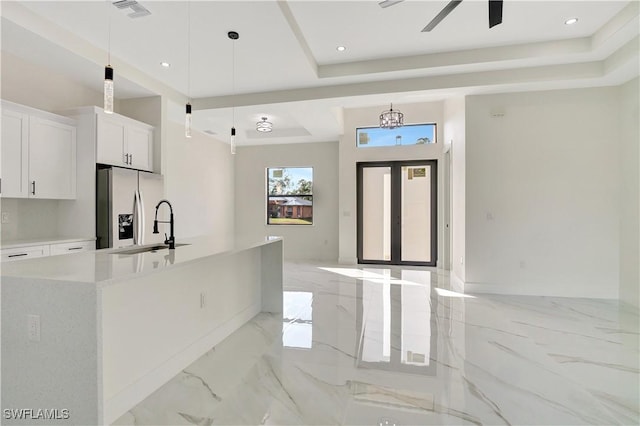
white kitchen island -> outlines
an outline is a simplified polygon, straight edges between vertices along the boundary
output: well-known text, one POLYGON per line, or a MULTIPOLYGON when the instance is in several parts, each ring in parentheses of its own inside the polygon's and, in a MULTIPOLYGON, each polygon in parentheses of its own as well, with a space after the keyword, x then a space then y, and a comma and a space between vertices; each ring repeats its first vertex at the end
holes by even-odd
MULTIPOLYGON (((201 237, 177 242, 189 244, 172 250, 164 249, 136 254, 126 254, 110 249, 7 263, 2 265, 2 410, 21 409, 48 410, 45 424, 109 424, 261 311, 282 313, 282 238, 269 237, 261 241, 238 241, 232 245, 219 244, 214 238, 201 237)), ((8 419, 4 416, 3 424, 26 424, 41 423, 42 419, 8 419)))

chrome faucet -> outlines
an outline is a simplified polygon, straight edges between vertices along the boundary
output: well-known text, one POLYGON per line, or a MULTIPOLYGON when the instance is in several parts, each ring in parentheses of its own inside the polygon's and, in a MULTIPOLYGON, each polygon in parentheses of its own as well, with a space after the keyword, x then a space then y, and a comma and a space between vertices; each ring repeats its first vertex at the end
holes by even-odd
POLYGON ((175 249, 174 223, 173 209, 171 203, 167 200, 163 199, 158 203, 156 207, 154 223, 153 228, 153 234, 159 234, 158 227, 158 223, 170 223, 170 235, 168 238, 165 232, 165 241, 164 243, 169 245, 169 249, 175 249), (169 206, 170 210, 170 221, 157 221, 158 211, 159 207, 164 203, 165 203, 169 206))

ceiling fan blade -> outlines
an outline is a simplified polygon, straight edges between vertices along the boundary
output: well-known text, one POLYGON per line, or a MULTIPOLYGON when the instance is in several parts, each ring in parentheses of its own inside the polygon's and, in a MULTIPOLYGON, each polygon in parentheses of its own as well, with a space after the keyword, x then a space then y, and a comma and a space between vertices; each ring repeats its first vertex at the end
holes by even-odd
POLYGON ((454 9, 463 1, 461 0, 451 0, 432 20, 421 32, 430 32, 434 28, 454 9))
POLYGON ((489 0, 488 5, 489 3, 489 28, 491 28, 502 23, 503 1, 501 0, 489 0))
POLYGON ((380 7, 384 8, 392 6, 405 0, 384 0, 378 3, 380 7))

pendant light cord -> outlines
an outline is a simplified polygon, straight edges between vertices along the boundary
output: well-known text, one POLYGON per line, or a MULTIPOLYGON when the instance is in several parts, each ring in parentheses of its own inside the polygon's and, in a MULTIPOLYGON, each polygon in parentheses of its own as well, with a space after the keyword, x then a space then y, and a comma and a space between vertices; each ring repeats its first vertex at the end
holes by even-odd
POLYGON ((110 52, 111 54, 111 17, 110 0, 107 0, 106 3, 107 7, 108 25, 108 65, 111 65, 111 57, 110 52))
POLYGON ((188 102, 191 102, 190 80, 191 58, 191 15, 190 11, 191 7, 191 3, 189 0, 188 5, 188 27, 187 31, 188 43, 187 53, 188 57, 188 68, 187 72, 188 84, 187 92, 188 98, 188 102))
MULTIPOLYGON (((236 40, 232 40, 232 100, 235 95, 235 44, 236 40)), ((235 127, 235 105, 234 107, 235 102, 233 100, 232 103, 232 126, 235 127)))

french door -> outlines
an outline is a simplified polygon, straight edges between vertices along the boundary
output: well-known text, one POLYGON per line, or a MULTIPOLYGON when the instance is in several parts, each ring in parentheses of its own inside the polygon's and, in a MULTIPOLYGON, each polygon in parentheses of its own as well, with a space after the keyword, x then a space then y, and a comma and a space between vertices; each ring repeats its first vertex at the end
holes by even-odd
POLYGON ((417 160, 412 161, 376 162, 357 163, 358 217, 358 263, 364 263, 407 265, 436 266, 437 254, 437 160, 417 160))

